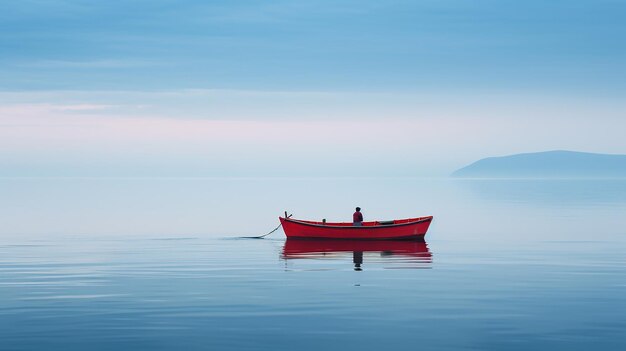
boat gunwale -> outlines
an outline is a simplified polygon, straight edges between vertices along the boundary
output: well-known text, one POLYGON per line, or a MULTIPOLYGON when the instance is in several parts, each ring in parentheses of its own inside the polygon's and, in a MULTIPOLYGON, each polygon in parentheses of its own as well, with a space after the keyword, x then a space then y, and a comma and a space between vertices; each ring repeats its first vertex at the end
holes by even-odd
POLYGON ((348 225, 341 226, 329 224, 317 224, 305 222, 299 220, 281 217, 279 218, 282 220, 308 226, 324 228, 349 229, 357 229, 359 230, 366 229, 370 230, 375 229, 387 228, 405 226, 409 225, 413 225, 425 222, 432 221, 433 217, 431 216, 411 222, 395 224, 378 225, 370 226, 346 226, 348 225))

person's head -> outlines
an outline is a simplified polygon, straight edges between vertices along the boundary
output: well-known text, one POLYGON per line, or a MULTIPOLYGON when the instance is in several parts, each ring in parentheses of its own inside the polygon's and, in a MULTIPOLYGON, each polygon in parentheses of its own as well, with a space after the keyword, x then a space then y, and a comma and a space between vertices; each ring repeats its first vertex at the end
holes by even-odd
POLYGON ((359 212, 360 212, 361 208, 360 207, 356 207, 356 211, 359 212))

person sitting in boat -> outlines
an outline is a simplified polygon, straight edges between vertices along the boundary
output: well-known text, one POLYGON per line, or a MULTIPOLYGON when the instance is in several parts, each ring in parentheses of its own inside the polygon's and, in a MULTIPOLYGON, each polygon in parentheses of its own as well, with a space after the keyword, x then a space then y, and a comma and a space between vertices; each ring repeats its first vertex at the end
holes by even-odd
POLYGON ((360 207, 356 207, 356 211, 353 215, 353 226, 362 226, 363 218, 363 216, 361 212, 360 213, 361 209, 360 207))

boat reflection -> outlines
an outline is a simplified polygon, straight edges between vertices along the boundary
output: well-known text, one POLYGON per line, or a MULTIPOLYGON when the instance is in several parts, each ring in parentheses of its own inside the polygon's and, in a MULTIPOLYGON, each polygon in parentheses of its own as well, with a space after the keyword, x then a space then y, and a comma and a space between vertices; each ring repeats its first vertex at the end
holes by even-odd
POLYGON ((395 241, 390 240, 380 241, 336 240, 315 240, 287 239, 283 247, 282 258, 286 260, 297 259, 315 259, 346 258, 352 255, 352 262, 356 271, 361 271, 364 260, 364 254, 368 259, 378 262, 382 259, 386 262, 405 263, 412 263, 409 267, 405 266, 401 268, 428 268, 432 260, 432 254, 429 250, 426 242, 422 241, 395 241))

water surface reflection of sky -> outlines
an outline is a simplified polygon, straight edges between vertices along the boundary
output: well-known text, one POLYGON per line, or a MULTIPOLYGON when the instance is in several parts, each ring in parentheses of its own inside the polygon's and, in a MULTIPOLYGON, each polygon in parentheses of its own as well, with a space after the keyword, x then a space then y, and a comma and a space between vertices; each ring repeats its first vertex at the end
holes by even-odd
POLYGON ((483 181, 404 179, 5 179, 1 180, 0 273, 0 349, 38 350, 47 349, 258 349, 292 350, 295 345, 306 350, 358 348, 371 351, 383 348, 414 349, 417 344, 432 350, 485 349, 623 349, 626 321, 621 307, 626 305, 626 226, 623 221, 626 205, 623 182, 539 181, 483 181), (277 216, 287 209, 298 218, 344 220, 358 204, 370 220, 426 215, 436 216, 425 242, 351 243, 300 242, 286 241, 280 230, 266 239, 238 239, 242 235, 263 234, 276 226, 277 216))

